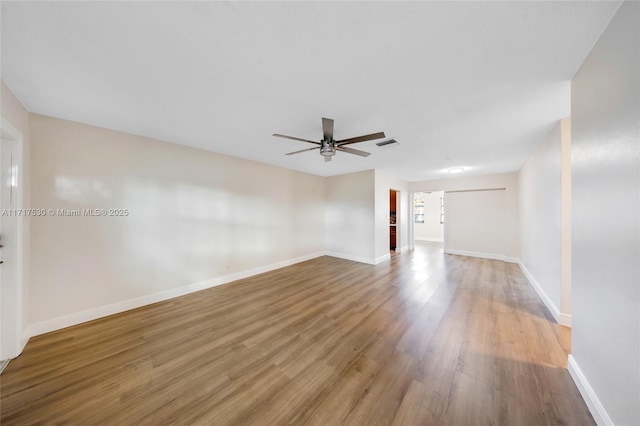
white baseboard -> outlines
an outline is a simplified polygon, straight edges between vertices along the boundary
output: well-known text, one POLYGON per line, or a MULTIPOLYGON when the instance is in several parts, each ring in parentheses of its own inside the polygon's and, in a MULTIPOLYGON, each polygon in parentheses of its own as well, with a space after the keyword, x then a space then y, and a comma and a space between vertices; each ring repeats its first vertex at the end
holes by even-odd
POLYGON ((406 245, 408 246, 398 247, 395 250, 396 253, 402 253, 410 250, 410 246, 406 245))
POLYGON ((391 259, 391 257, 390 253, 388 253, 375 259, 375 265, 376 265, 385 261, 387 261, 391 259))
POLYGON ((23 331, 20 342, 19 343, 19 352, 17 353, 21 354, 29 340, 30 336, 29 331, 29 327, 28 327, 23 330, 23 331))
MULTIPOLYGON (((361 257, 362 256, 356 256, 344 253, 331 251, 325 251, 325 255, 329 256, 343 259, 348 260, 375 265, 377 261, 377 259, 361 257)), ((391 255, 386 255, 389 256, 391 255)))
POLYGON ((466 256, 473 257, 482 258, 505 261, 505 262, 518 263, 518 258, 509 257, 499 254, 486 253, 480 252, 451 249, 445 248, 444 251, 445 253, 450 254, 466 256))
POLYGON ((535 278, 521 261, 519 265, 523 273, 534 289, 543 302, 549 310, 553 316, 556 322, 560 323, 560 313, 558 308, 553 302, 535 278))
POLYGON ((550 298, 539 283, 531 273, 521 261, 517 261, 523 273, 543 302, 545 304, 552 314, 557 323, 566 327, 571 328, 571 314, 562 313, 550 298))
POLYGON ((558 320, 559 324, 565 326, 569 328, 571 328, 571 318, 572 318, 570 314, 560 313, 559 316, 558 320))
POLYGON ((600 426, 613 426, 614 424, 604 407, 598 398, 595 392, 577 363, 574 357, 570 354, 568 357, 568 370, 579 391, 596 422, 600 426))
POLYGON ((444 241, 443 239, 433 238, 429 238, 415 237, 414 239, 417 241, 434 242, 438 242, 443 243, 444 241))
POLYGON ((234 281, 295 264, 325 255, 325 252, 319 252, 291 259, 208 280, 203 281, 172 289, 114 303, 43 321, 29 325, 25 332, 25 345, 28 338, 100 318, 181 296, 234 281))

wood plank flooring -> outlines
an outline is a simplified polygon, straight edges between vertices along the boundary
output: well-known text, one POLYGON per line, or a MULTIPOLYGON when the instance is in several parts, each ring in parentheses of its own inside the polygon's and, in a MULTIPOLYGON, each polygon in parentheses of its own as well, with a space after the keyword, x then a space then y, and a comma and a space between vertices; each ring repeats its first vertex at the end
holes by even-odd
POLYGON ((0 423, 4 425, 59 424, 97 425, 102 424, 135 425, 159 424, 246 425, 306 424, 311 425, 586 425, 595 424, 565 368, 571 332, 555 323, 515 264, 443 254, 440 245, 423 243, 413 251, 393 256, 392 261, 372 266, 326 256, 268 273, 30 339, 23 354, 11 362, 0 378, 0 423))

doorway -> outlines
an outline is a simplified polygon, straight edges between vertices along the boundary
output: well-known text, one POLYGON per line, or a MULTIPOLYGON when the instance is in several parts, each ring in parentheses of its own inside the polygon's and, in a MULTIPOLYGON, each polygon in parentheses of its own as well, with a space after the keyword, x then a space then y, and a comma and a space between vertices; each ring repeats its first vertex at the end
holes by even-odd
POLYGON ((413 237, 415 241, 437 243, 444 244, 444 191, 431 191, 429 192, 415 192, 413 195, 413 237))
POLYGON ((21 340, 22 320, 22 237, 23 221, 22 176, 22 134, 2 117, 0 155, 0 373, 4 368, 9 360, 18 356, 22 348, 21 340))
POLYGON ((399 235, 398 229, 399 225, 399 220, 400 215, 399 208, 400 208, 399 191, 391 189, 389 191, 389 248, 391 253, 399 252, 400 244, 398 237, 399 235))

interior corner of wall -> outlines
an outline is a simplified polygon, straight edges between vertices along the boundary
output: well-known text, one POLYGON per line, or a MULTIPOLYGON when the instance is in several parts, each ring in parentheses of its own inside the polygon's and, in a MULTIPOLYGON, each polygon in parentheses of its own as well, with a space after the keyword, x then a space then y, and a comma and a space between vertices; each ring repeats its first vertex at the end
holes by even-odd
POLYGON ((545 306, 547 307, 554 318, 559 324, 561 323, 560 316, 560 312, 558 308, 551 299, 548 295, 544 289, 522 261, 518 262, 520 268, 527 279, 542 301, 545 306))
POLYGON ((573 326, 571 324, 572 318, 571 314, 561 313, 559 314, 558 323, 561 325, 570 328, 573 326))

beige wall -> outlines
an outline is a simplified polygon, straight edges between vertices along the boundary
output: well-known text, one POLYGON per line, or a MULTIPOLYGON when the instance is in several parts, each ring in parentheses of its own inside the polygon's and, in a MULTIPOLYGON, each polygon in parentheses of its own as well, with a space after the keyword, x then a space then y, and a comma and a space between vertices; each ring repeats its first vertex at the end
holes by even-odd
MULTIPOLYGON (((27 208, 31 206, 30 197, 30 135, 29 114, 21 103, 3 81, 0 80, 0 116, 7 121, 22 134, 22 156, 23 166, 21 175, 22 179, 23 201, 23 207, 27 208)), ((30 232, 31 218, 27 217, 23 217, 23 239, 22 254, 23 264, 22 268, 23 290, 22 299, 23 303, 21 316, 22 324, 20 327, 23 331, 24 336, 22 344, 24 344, 28 338, 25 330, 28 324, 29 309, 30 279, 30 232)))
MULTIPOLYGON (((514 261, 518 259, 519 255, 518 203, 518 178, 517 173, 500 174, 466 177, 461 177, 446 179, 423 181, 409 183, 408 187, 410 192, 457 191, 479 190, 499 188, 505 188, 504 201, 505 211, 501 235, 497 237, 504 239, 504 255, 507 260, 514 261)), ((445 210, 447 197, 445 193, 445 210)), ((445 216, 445 230, 447 219, 445 216)), ((445 231, 445 241, 447 236, 445 231)))
POLYGON ((326 191, 325 248, 330 255, 372 264, 381 263, 389 258, 389 189, 400 190, 400 200, 397 207, 399 221, 398 236, 398 251, 408 246, 409 212, 409 195, 407 183, 380 169, 334 176, 326 178, 326 191))
POLYGON ((506 256, 506 249, 507 229, 505 225, 506 219, 506 191, 501 189, 487 190, 456 191, 446 192, 444 198, 445 210, 444 233, 445 237, 444 250, 447 253, 483 257, 504 260, 506 256))
POLYGON ((325 199, 325 247, 329 254, 337 257, 369 263, 375 263, 374 248, 374 229, 375 199, 374 170, 327 177, 325 183, 326 192, 325 199))
POLYGON ((324 178, 249 161, 40 115, 31 114, 33 206, 49 209, 129 209, 127 217, 45 217, 32 219, 32 293, 30 319, 36 333, 87 319, 82 312, 108 313, 163 298, 224 281, 224 277, 231 277, 319 254, 324 250, 324 178))

